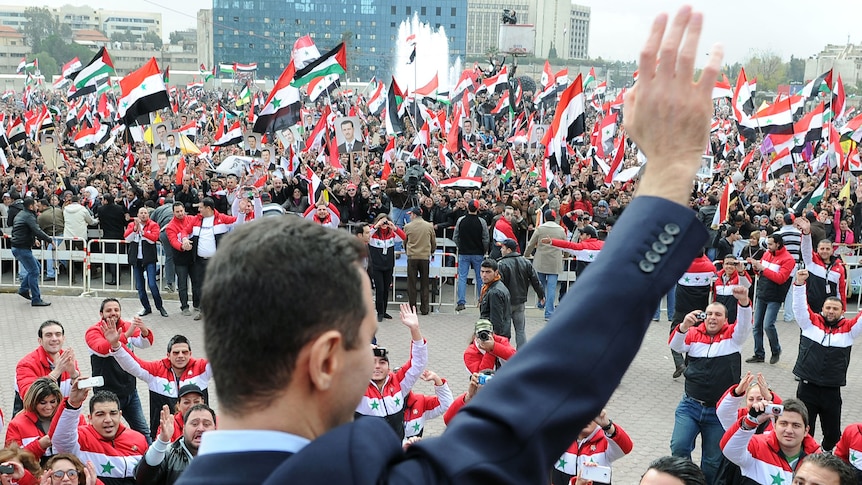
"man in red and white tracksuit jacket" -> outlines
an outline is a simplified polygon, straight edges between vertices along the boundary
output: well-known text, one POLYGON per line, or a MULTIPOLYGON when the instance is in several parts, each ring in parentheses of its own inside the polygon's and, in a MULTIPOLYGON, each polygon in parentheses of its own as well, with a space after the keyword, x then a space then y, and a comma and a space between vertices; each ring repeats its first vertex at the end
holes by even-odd
MULTIPOLYGON (((492 232, 492 238, 493 240, 490 255, 491 259, 498 259, 502 256, 501 251, 502 243, 507 239, 511 239, 518 241, 513 229, 511 221, 514 219, 514 211, 510 208, 506 208, 501 216, 494 224, 492 232)), ((520 248, 515 249, 520 253, 520 248)))
POLYGON ((148 448, 146 438, 140 433, 125 427, 120 420, 121 414, 116 395, 109 391, 99 391, 90 401, 89 424, 79 425, 81 411, 88 389, 77 390, 73 387, 70 397, 63 400, 53 419, 50 430, 52 445, 57 453, 72 453, 84 462, 91 461, 94 465, 99 479, 106 485, 135 485, 135 468, 148 448))
POLYGON ((65 343, 64 327, 57 322, 49 320, 41 324, 38 332, 40 345, 33 351, 21 358, 16 365, 14 381, 15 387, 15 396, 12 416, 23 409, 23 398, 29 388, 37 378, 47 377, 57 382, 63 396, 68 396, 71 386, 72 379, 80 375, 74 353, 64 356, 67 351, 62 348, 65 343))
POLYGON ((855 468, 858 483, 862 483, 862 423, 853 423, 846 427, 834 449, 834 454, 855 468))
POLYGON ((727 317, 728 323, 735 323, 736 319, 736 300, 733 294, 733 288, 740 285, 749 288, 753 282, 744 270, 744 263, 740 262, 732 255, 727 255, 723 262, 723 268, 718 271, 714 284, 713 295, 713 300, 724 304, 727 309, 727 317))
POLYGON ((425 370, 420 377, 423 381, 434 382, 435 395, 433 396, 410 392, 407 395, 404 416, 405 441, 414 437, 422 437, 426 420, 442 416, 451 405, 454 399, 451 391, 445 379, 441 378, 433 371, 425 370))
POLYGON ((628 434, 618 425, 606 417, 606 412, 602 411, 601 415, 591 422, 582 430, 577 439, 557 461, 551 474, 551 485, 568 485, 572 480, 586 466, 599 466, 610 467, 612 462, 630 453, 633 447, 632 441, 628 434))
POLYGON ((748 413, 732 425, 722 437, 720 445, 725 456, 740 467, 743 484, 791 484, 794 471, 806 455, 823 452, 821 448, 809 433, 807 409, 801 401, 794 399, 786 399, 782 414, 771 415, 764 412, 766 406, 771 404, 767 400, 754 403, 748 413), (774 419, 774 433, 756 434, 756 430, 768 419, 774 419))
POLYGON ((366 390, 355 411, 355 417, 372 416, 384 418, 400 438, 404 439, 405 405, 407 394, 422 374, 427 364, 428 355, 427 344, 419 329, 418 318, 413 308, 406 304, 401 304, 401 322, 411 330, 412 343, 409 360, 395 373, 390 370, 388 351, 381 347, 375 349, 375 363, 372 377, 366 390))

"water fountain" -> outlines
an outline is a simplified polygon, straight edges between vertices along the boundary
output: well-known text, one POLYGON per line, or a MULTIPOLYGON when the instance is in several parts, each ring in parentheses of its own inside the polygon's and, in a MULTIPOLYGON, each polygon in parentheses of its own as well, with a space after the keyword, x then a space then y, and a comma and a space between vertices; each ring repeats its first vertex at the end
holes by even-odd
POLYGON ((443 25, 435 30, 428 24, 420 21, 418 14, 414 14, 411 18, 403 20, 399 25, 393 71, 399 86, 412 92, 418 87, 422 87, 428 84, 437 73, 439 83, 438 92, 447 92, 450 87, 455 85, 461 73, 461 59, 457 58, 454 63, 450 65, 449 42, 443 25), (416 50, 417 54, 414 63, 408 64, 413 47, 406 41, 411 35, 415 35, 416 50))

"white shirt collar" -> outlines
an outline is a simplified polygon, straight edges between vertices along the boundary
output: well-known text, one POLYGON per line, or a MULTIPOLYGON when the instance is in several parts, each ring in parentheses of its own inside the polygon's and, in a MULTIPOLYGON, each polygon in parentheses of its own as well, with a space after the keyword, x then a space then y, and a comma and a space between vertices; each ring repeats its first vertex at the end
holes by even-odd
POLYGON ((267 430, 213 430, 203 434, 201 438, 201 445, 199 449, 199 455, 221 453, 232 453, 262 451, 271 451, 296 453, 311 442, 307 439, 290 433, 267 430))

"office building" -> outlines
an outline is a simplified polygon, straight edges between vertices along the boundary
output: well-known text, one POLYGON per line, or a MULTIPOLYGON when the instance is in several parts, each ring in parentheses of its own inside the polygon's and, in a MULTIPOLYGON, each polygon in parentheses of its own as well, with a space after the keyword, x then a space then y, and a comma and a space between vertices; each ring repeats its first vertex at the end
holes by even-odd
POLYGON ((519 23, 528 23, 528 16, 531 0, 514 0, 503 2, 496 0, 468 0, 467 27, 468 31, 466 49, 467 56, 487 56, 489 52, 496 51, 498 44, 498 39, 503 9, 509 9, 516 12, 519 23))
POLYGON ((337 0, 299 0, 289 3, 279 0, 213 0, 213 55, 215 63, 258 63, 258 78, 277 78, 289 61, 293 43, 300 37, 307 34, 311 36, 321 52, 331 49, 344 39, 347 44, 348 78, 367 81, 374 76, 387 78, 400 40, 396 39, 399 24, 415 15, 433 28, 443 27, 448 37, 451 58, 464 55, 466 48, 467 26, 467 0, 420 0, 416 2, 401 0, 385 3, 381 0, 364 0, 350 4, 337 0))

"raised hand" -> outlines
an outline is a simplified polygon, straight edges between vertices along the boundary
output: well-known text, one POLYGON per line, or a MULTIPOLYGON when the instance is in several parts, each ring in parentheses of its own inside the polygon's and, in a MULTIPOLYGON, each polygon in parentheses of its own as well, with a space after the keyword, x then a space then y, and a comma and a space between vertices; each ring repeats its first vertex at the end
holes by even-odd
POLYGON ((174 433, 174 423, 175 425, 174 417, 171 413, 168 405, 163 405, 160 415, 160 428, 159 439, 163 442, 170 443, 174 433))

